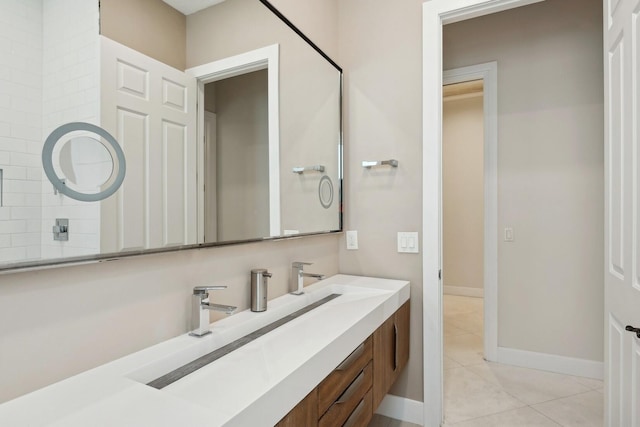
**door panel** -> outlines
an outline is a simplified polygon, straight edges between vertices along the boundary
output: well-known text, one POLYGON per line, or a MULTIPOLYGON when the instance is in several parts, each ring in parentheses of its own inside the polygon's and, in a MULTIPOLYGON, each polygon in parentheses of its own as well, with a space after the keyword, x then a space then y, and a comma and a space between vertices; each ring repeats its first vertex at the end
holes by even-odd
POLYGON ((102 126, 117 137, 122 146, 127 162, 127 172, 122 190, 102 203, 102 236, 117 235, 119 239, 108 238, 101 247, 102 252, 146 249, 197 243, 196 132, 196 80, 182 72, 102 36, 101 41, 101 114, 102 126))
POLYGON ((606 424, 611 427, 633 426, 639 427, 640 389, 640 375, 638 371, 640 362, 640 341, 635 334, 624 330, 628 324, 640 328, 640 227, 640 188, 638 184, 638 127, 640 94, 638 70, 640 54, 640 45, 638 37, 638 13, 640 9, 640 0, 605 0, 606 29, 604 33, 605 51, 605 201, 605 224, 606 228, 605 249, 605 310, 607 322, 605 341, 606 393, 606 424))

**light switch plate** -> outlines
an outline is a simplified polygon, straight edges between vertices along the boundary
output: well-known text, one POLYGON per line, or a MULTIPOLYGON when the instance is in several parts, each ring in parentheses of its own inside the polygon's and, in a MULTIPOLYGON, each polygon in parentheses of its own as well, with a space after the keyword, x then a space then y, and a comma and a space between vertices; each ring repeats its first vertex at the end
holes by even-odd
POLYGON ((358 248, 358 234, 357 230, 351 230, 346 232, 346 242, 347 250, 357 250, 358 248))
POLYGON ((513 228, 509 227, 506 227, 504 230, 504 241, 507 242, 513 242, 514 240, 514 235, 513 228))
POLYGON ((398 232, 398 241, 397 245, 399 253, 419 253, 419 239, 418 232, 398 232))

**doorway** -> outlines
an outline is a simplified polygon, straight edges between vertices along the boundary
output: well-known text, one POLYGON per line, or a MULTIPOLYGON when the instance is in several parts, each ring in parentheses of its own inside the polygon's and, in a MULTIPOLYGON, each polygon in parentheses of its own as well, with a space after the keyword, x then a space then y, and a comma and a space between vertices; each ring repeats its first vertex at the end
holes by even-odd
MULTIPOLYGON (((501 225, 488 241, 500 242, 501 255, 512 262, 500 270, 501 304, 501 335, 498 359, 510 364, 594 377, 602 377, 601 329, 601 279, 598 288, 586 280, 576 280, 577 275, 589 267, 591 277, 598 281, 602 247, 598 239, 585 232, 572 234, 583 218, 575 215, 557 220, 558 205, 568 212, 575 210, 566 203, 578 193, 587 196, 582 201, 601 216, 602 166, 602 140, 586 139, 580 135, 582 124, 602 123, 602 92, 597 71, 603 57, 596 40, 601 38, 601 17, 592 16, 581 26, 574 20, 573 35, 582 43, 592 38, 589 60, 582 62, 581 70, 595 69, 592 86, 600 100, 587 107, 580 99, 572 101, 563 90, 553 92, 551 99, 542 88, 566 79, 558 77, 558 68, 565 70, 581 54, 573 48, 570 55, 557 55, 562 65, 546 59, 549 51, 542 43, 532 49, 515 46, 508 52, 528 56, 525 60, 480 54, 479 39, 482 34, 494 34, 493 42, 525 43, 528 38, 521 28, 541 9, 537 6, 500 15, 510 17, 504 21, 516 31, 509 37, 506 33, 479 28, 480 19, 463 40, 469 54, 462 60, 446 62, 451 67, 496 58, 500 64, 501 86, 505 81, 525 83, 534 96, 517 98, 514 87, 500 86, 501 137, 509 144, 501 143, 501 165, 516 158, 519 163, 501 171, 501 225), (591 323, 590 335, 574 336, 565 331, 568 324, 577 325, 580 319, 591 323), (514 224, 516 244, 503 242, 502 230, 514 224), (588 162, 580 164, 578 173, 567 180, 573 165, 589 156, 588 162), (578 120, 565 115, 576 110, 588 116, 578 120), (574 263, 574 256, 586 254, 590 248, 596 248, 580 263, 574 263), (506 76, 514 70, 527 74, 529 78, 506 76), (568 296, 580 303, 580 309, 566 310, 572 306, 568 296), (572 184, 583 185, 587 180, 590 186, 576 191, 572 184), (549 119, 567 127, 547 125, 549 119), (586 27, 593 29, 587 37, 581 30, 586 27), (571 224, 570 228, 555 228, 560 223, 571 224), (516 139, 506 137, 509 131, 518 135, 516 139), (505 131, 504 124, 512 120, 510 129, 505 131), (545 183, 548 191, 541 191, 540 183, 545 183), (560 247, 570 248, 555 256, 560 247), (545 146, 551 149, 550 153, 541 153, 545 146), (521 266, 535 267, 531 273, 521 266), (600 158, 590 157, 589 153, 596 153, 600 158), (543 216, 537 213, 542 206, 543 216), (512 179, 510 186, 505 177, 512 179)), ((440 425, 442 412, 442 379, 441 362, 443 286, 439 279, 442 264, 440 241, 443 235, 441 202, 441 146, 443 25, 522 6, 533 2, 463 1, 454 3, 438 0, 425 3, 424 48, 424 170, 424 252, 425 426, 440 425)), ((548 12, 551 4, 566 23, 558 23, 555 17, 545 17, 538 29, 546 28, 541 41, 551 40, 548 28, 561 28, 562 42, 552 47, 566 46, 569 24, 576 16, 574 2, 549 1, 540 6, 548 12)), ((605 223, 602 218, 591 217, 595 231, 605 223)), ((592 9, 601 12, 601 5, 591 2, 592 9)), ((603 132, 596 128, 589 133, 597 137, 603 132)), ((570 75, 577 76, 578 67, 570 75)), ((572 78, 571 85, 580 81, 572 78)), ((590 91, 581 89, 580 95, 590 91)))

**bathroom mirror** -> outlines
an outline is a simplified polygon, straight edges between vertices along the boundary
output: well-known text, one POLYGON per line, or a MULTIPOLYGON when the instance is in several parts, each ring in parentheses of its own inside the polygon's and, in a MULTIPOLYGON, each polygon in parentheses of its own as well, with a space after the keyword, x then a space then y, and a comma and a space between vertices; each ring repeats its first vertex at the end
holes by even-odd
POLYGON ((26 0, 17 4, 0 3, 0 19, 12 28, 8 36, 9 49, 0 50, 0 58, 9 65, 7 79, 0 80, 0 96, 7 102, 0 120, 0 160, 2 199, 0 210, 0 270, 10 270, 169 251, 341 231, 340 205, 342 177, 341 102, 342 69, 265 0, 99 0, 73 1, 26 0), (55 241, 51 228, 60 220, 68 220, 68 241, 55 241), (63 126, 81 122, 103 130, 114 139, 93 132, 71 131, 63 126), (51 154, 50 166, 42 167, 43 149, 51 154), (54 139, 48 148, 47 137, 61 128, 54 139))

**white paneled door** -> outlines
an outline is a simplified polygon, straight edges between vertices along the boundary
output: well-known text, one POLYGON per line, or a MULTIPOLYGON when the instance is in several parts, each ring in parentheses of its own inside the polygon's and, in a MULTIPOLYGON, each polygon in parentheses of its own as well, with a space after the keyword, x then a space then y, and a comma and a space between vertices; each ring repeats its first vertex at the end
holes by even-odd
POLYGON ((640 0, 604 0, 605 124, 605 299, 606 330, 605 334, 606 396, 606 425, 612 427, 640 427, 640 329, 636 332, 632 329, 640 327, 640 215, 639 154, 638 149, 640 122, 640 0))
POLYGON ((196 79, 180 71, 102 36, 101 41, 101 125, 117 139, 125 153, 127 168, 125 181, 116 195, 104 201, 102 207, 102 253, 182 245, 197 242, 196 129, 196 79))

